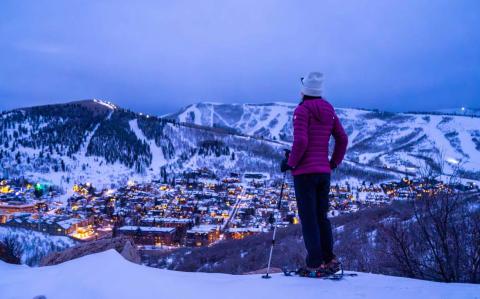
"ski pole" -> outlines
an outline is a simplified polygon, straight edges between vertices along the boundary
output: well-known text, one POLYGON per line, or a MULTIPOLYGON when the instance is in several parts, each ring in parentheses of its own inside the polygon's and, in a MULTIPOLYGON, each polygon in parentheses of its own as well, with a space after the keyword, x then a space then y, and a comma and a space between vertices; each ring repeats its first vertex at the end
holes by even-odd
MULTIPOLYGON (((262 276, 262 278, 267 279, 272 278, 269 274, 271 265, 271 261, 273 252, 274 244, 275 244, 276 236, 277 225, 276 225, 274 217, 272 213, 272 219, 274 227, 271 245, 269 255, 268 264, 266 274, 262 276)), ((280 196, 277 207, 280 212, 281 205, 281 201, 283 197, 283 194, 287 172, 285 171, 283 176, 280 194, 280 196)), ((290 152, 289 150, 285 150, 285 157, 288 159, 290 152)))

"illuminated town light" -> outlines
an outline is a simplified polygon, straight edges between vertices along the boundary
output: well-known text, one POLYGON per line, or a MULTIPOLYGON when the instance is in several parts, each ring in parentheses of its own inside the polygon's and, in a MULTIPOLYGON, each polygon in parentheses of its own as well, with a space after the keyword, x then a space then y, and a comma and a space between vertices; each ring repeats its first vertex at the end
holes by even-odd
POLYGON ((131 187, 135 185, 135 181, 133 180, 128 180, 127 184, 130 188, 131 187))
POLYGON ((3 194, 9 193, 11 192, 10 188, 7 184, 6 186, 1 186, 0 189, 0 193, 5 193, 3 194))

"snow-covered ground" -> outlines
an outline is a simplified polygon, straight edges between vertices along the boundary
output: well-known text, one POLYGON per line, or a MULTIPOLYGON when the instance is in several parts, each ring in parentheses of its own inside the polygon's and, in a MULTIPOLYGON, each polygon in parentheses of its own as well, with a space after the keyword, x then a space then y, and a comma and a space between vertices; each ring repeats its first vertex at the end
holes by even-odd
POLYGON ((449 284, 370 274, 360 273, 358 277, 348 278, 341 281, 329 281, 306 278, 288 277, 275 273, 272 279, 267 280, 261 279, 260 275, 236 275, 178 272, 147 267, 131 263, 125 260, 114 250, 87 256, 55 266, 32 268, 25 266, 12 265, 0 262, 0 295, 1 299, 28 298, 43 295, 48 299, 63 298, 73 299, 78 298, 140 298, 250 298, 340 298, 344 299, 359 298, 379 299, 452 298, 462 298, 469 299, 480 298, 480 285, 462 284, 449 284))

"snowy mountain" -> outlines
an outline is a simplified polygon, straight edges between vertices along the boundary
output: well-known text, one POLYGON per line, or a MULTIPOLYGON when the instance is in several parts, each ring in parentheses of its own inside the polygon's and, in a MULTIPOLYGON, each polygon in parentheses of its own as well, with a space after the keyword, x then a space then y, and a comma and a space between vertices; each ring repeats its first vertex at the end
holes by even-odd
MULTIPOLYGON (((291 121, 295 103, 249 104, 231 104, 201 103, 188 106, 177 113, 162 118, 133 112, 102 100, 84 100, 70 103, 17 109, 0 113, 0 174, 4 177, 23 177, 50 182, 69 191, 74 183, 92 182, 95 187, 109 187, 125 183, 131 180, 140 181, 156 179, 170 180, 180 172, 202 168, 213 170, 219 175, 252 171, 278 174, 278 162, 282 157, 282 148, 289 147, 292 140, 292 128, 291 121)), ((336 109, 350 138, 350 143, 345 163, 335 173, 334 179, 356 178, 360 180, 379 181, 399 177, 406 171, 414 172, 423 162, 435 164, 432 156, 442 153, 450 171, 459 164, 464 168, 462 177, 480 180, 480 118, 448 115, 380 112, 355 109, 336 109)))
POLYGON ((100 100, 86 100, 64 104, 41 106, 8 111, 0 114, 0 173, 7 177, 23 176, 37 180, 45 180, 57 185, 64 186, 68 191, 75 182, 91 182, 96 186, 105 187, 130 180, 172 179, 175 173, 204 167, 215 170, 218 174, 234 171, 258 171, 273 172, 281 156, 281 144, 237 134, 225 129, 178 123, 173 121, 130 111, 100 100))
POLYGON ((363 273, 358 273, 358 277, 346 278, 341 281, 332 281, 293 277, 286 277, 281 274, 273 274, 273 278, 268 280, 261 279, 261 275, 237 275, 215 274, 180 272, 151 268, 131 263, 125 260, 114 250, 104 252, 83 257, 54 266, 31 268, 21 265, 11 265, 0 261, 0 272, 2 276, 0 283, 1 297, 6 299, 21 298, 31 298, 42 295, 48 298, 103 298, 210 298, 216 294, 226 298, 315 298, 328 293, 328 297, 348 299, 355 298, 399 298, 403 299, 428 298, 477 298, 480 293, 480 285, 449 283, 450 284, 363 273))
MULTIPOLYGON (((413 171, 423 161, 434 163, 431 158, 439 154, 444 158, 450 171, 460 164, 464 170, 463 175, 475 179, 480 179, 480 118, 471 116, 449 115, 438 112, 432 113, 395 113, 356 109, 337 108, 336 110, 349 136, 349 146, 346 159, 353 163, 403 171, 408 170, 413 171)), ((225 127, 242 133, 280 141, 287 143, 292 142, 292 115, 296 105, 292 103, 246 104, 225 104, 208 102, 190 105, 182 109, 178 113, 167 116, 182 122, 193 123, 199 125, 214 127, 225 127)))

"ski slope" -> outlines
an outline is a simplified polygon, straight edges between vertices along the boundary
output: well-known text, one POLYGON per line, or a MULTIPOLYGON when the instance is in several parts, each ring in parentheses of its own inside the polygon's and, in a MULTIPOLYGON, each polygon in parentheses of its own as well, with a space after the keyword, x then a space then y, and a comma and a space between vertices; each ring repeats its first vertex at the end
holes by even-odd
POLYGON ((198 125, 211 126, 217 125, 235 129, 247 135, 258 135, 265 136, 272 139, 281 140, 282 133, 290 134, 291 128, 290 128, 293 110, 297 106, 293 103, 285 103, 281 102, 261 104, 227 104, 211 102, 203 102, 196 104, 190 105, 184 108, 178 114, 170 115, 177 118, 181 122, 193 123, 198 125))
POLYGON ((114 250, 87 256, 55 266, 32 268, 0 262, 0 295, 1 299, 32 298, 43 294, 47 299, 66 298, 72 299, 121 298, 243 298, 334 298, 351 299, 355 298, 384 299, 446 298, 469 299, 480 298, 480 285, 445 283, 441 283, 362 273, 356 278, 347 278, 341 281, 329 281, 306 278, 286 277, 280 274, 274 274, 272 279, 267 280, 261 279, 260 275, 237 275, 178 272, 147 267, 131 263, 125 260, 114 250))
POLYGON ((137 119, 132 119, 129 123, 130 128, 135 134, 138 139, 146 143, 149 147, 152 154, 152 161, 150 167, 154 172, 158 173, 161 166, 166 165, 167 161, 164 156, 162 149, 157 145, 154 140, 150 140, 144 135, 143 131, 139 128, 137 119))

